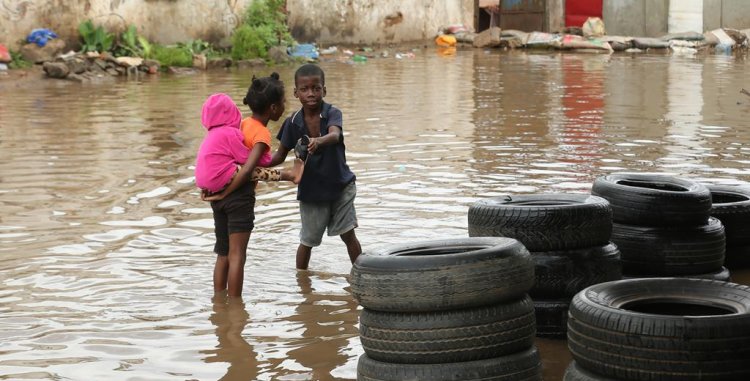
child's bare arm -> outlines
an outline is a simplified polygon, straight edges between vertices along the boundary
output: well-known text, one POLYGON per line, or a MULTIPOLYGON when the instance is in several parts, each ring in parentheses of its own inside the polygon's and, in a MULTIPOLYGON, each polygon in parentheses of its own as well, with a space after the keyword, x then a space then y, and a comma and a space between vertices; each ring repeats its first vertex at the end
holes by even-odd
POLYGON ((308 144, 308 152, 312 154, 317 150, 319 146, 332 145, 337 144, 340 140, 342 131, 340 127, 336 126, 330 126, 327 134, 319 137, 311 138, 308 144))
POLYGON ((271 167, 278 165, 284 162, 289 152, 289 149, 286 149, 283 145, 279 145, 279 146, 275 152, 272 156, 272 159, 270 164, 268 165, 271 167))

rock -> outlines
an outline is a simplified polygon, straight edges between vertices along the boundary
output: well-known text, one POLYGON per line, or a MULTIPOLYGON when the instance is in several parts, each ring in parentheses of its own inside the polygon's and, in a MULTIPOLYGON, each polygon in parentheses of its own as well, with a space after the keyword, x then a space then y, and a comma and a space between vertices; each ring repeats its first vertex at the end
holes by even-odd
POLYGON ((43 68, 45 72, 48 77, 53 78, 61 79, 65 78, 70 74, 70 70, 68 66, 63 62, 48 62, 43 63, 43 68))
POLYGON ((63 61, 68 67, 71 73, 76 74, 80 74, 90 69, 89 68, 88 62, 80 58, 74 57, 63 61))
POLYGON ((97 67, 103 71, 107 69, 108 66, 106 61, 103 60, 99 58, 95 59, 94 63, 97 67))
POLYGON ((150 74, 157 74, 160 68, 160 64, 158 61, 150 59, 145 59, 142 64, 141 67, 145 69, 144 71, 149 73, 150 74))
POLYGON ((142 59, 144 58, 136 57, 118 57, 114 59, 116 60, 115 61, 119 66, 127 68, 132 67, 136 67, 142 64, 144 60, 142 59))
POLYGON ((233 62, 230 58, 215 58, 217 59, 213 59, 207 60, 206 67, 208 69, 221 69, 231 67, 233 62))
POLYGON ((287 52, 286 47, 280 46, 273 46, 268 51, 268 57, 272 62, 277 63, 287 63, 292 61, 287 52))
POLYGON ((67 80, 79 83, 87 82, 88 80, 88 78, 78 74, 71 74, 67 76, 67 80))
POLYGON ((488 29, 483 31, 476 35, 473 42, 473 46, 477 48, 485 48, 498 47, 502 45, 501 36, 501 29, 497 27, 492 27, 488 29))
POLYGON ((266 65, 266 61, 260 58, 255 58, 257 59, 243 60, 237 61, 237 64, 238 68, 243 69, 251 68, 255 67, 264 66, 266 65))
POLYGON ((112 76, 119 76, 120 74, 116 69, 109 67, 105 70, 106 72, 106 73, 112 76))
POLYGON ((202 70, 206 70, 207 66, 207 59, 205 55, 203 54, 193 54, 192 58, 193 66, 194 68, 202 70))
POLYGON ((51 39, 43 48, 33 43, 26 44, 22 47, 20 52, 25 60, 38 64, 54 60, 57 56, 63 52, 65 48, 65 42, 60 39, 51 39))
POLYGON ((177 67, 173 67, 171 66, 167 69, 169 73, 179 75, 188 75, 195 74, 198 72, 193 68, 177 67))

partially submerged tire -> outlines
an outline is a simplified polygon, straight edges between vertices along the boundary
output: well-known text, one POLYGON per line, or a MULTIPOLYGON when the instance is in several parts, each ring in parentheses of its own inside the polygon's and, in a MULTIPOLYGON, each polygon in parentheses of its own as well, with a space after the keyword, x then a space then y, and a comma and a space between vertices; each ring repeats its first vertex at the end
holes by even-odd
POLYGON ((616 244, 621 253, 623 274, 628 276, 645 275, 658 275, 667 276, 696 274, 714 272, 721 268, 724 262, 725 242, 724 228, 720 221, 711 216, 707 224, 694 226, 656 227, 648 227, 613 223, 612 241, 616 244))
POLYGON ((596 374, 617 379, 658 381, 673 380, 750 380, 750 287, 731 283, 697 279, 669 278, 652 278, 615 281, 592 286, 582 291, 574 297, 569 308, 568 331, 568 347, 578 365, 596 374))
POLYGON ((608 377, 600 376, 580 367, 575 361, 571 361, 570 365, 567 367, 563 377, 563 381, 620 381, 622 380, 613 379, 608 377))
POLYGON ((621 173, 603 176, 596 179, 592 187, 592 194, 602 197, 609 201, 613 215, 613 221, 622 224, 649 226, 680 226, 701 225, 706 223, 711 207, 711 193, 705 185, 689 180, 665 175, 630 173, 621 173))
POLYGON ((479 360, 507 355, 532 348, 535 335, 534 307, 530 298, 526 296, 521 299, 490 306, 466 309, 418 313, 382 312, 363 309, 360 318, 360 340, 364 350, 371 359, 384 362, 411 364, 447 363, 479 360))
POLYGON ((382 362, 370 359, 366 354, 360 356, 357 367, 358 381, 488 381, 542 381, 541 360, 536 349, 533 348, 510 355, 475 361, 435 364, 401 364, 382 362))
POLYGON ((571 298, 578 292, 591 285, 621 279, 622 275, 622 266, 620 262, 621 254, 617 247, 611 243, 606 245, 565 251, 541 252, 532 252, 532 258, 535 263, 535 286, 528 292, 533 299, 571 298))
POLYGON ((710 212, 711 216, 720 219, 725 228, 727 247, 740 246, 750 246, 750 187, 744 186, 708 185, 708 188, 711 193, 712 201, 712 206, 710 212))
POLYGON ((565 339, 567 330, 568 311, 570 299, 553 299, 549 300, 539 299, 535 299, 534 303, 536 326, 536 337, 555 339, 565 339))
POLYGON ((585 194, 534 194, 498 197, 480 200, 471 205, 468 213, 469 235, 473 237, 510 237, 519 240, 530 251, 550 251, 574 249, 607 244, 611 233, 612 213, 607 201, 601 198, 585 194))
POLYGON ((534 265, 529 253, 523 245, 513 238, 469 238, 429 241, 385 246, 364 253, 358 257, 351 270, 351 290, 354 298, 362 307, 378 311, 411 312, 424 312, 474 307, 494 304, 521 298, 534 284, 534 265))
MULTIPOLYGON (((703 279, 713 280, 727 282, 731 281, 731 276, 730 271, 725 267, 723 266, 718 270, 711 272, 696 274, 692 274, 677 276, 676 277, 684 278, 703 279)), ((646 276, 623 276, 622 279, 628 279, 651 278, 646 276)), ((651 276, 654 277, 663 277, 663 275, 658 276, 651 276)))

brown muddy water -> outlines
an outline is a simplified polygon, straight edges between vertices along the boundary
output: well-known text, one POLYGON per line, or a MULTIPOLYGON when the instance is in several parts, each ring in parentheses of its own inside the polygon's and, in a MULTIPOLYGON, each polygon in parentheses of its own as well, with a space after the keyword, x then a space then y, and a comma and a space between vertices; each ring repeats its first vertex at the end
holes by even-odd
MULTIPOLYGON (((363 352, 357 336, 357 306, 350 296, 346 277, 350 269, 344 245, 336 238, 326 238, 322 247, 314 250, 309 273, 294 270, 298 222, 295 188, 287 184, 259 184, 256 229, 251 236, 243 301, 212 300, 211 278, 213 233, 210 207, 199 200, 192 178, 195 154, 204 133, 198 121, 202 101, 212 92, 227 92, 240 101, 253 71, 229 71, 124 81, 105 85, 81 85, 57 81, 0 84, 0 380, 355 380, 357 357, 363 352)), ((412 59, 374 59, 365 64, 321 63, 327 73, 328 101, 343 109, 349 163, 358 177, 358 234, 365 250, 387 243, 467 236, 467 209, 474 200, 508 193, 587 192, 596 176, 623 170, 670 173, 712 183, 750 183, 750 98, 738 92, 747 82, 748 63, 742 58, 710 55, 704 57, 504 53, 469 50, 444 58, 428 48, 412 59)), ((539 340, 546 380, 559 380, 570 359, 564 341, 539 340)), ((293 67, 278 68, 291 91, 293 67)), ((735 281, 750 284, 750 273, 736 272, 735 281)), ((300 106, 288 91, 288 111, 300 106)))

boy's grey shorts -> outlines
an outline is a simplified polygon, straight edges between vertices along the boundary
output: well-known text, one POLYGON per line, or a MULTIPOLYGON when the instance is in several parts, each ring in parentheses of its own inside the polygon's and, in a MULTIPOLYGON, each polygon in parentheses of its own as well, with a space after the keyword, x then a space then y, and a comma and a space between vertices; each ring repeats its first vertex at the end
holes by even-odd
POLYGON ((328 236, 337 236, 345 233, 357 227, 358 225, 354 204, 354 200, 356 195, 356 186, 354 181, 345 186, 339 199, 329 202, 300 202, 300 215, 301 221, 300 244, 310 247, 318 247, 321 243, 323 234, 327 228, 328 236))

